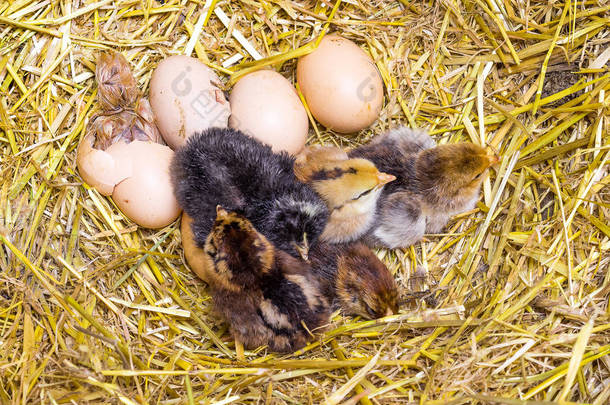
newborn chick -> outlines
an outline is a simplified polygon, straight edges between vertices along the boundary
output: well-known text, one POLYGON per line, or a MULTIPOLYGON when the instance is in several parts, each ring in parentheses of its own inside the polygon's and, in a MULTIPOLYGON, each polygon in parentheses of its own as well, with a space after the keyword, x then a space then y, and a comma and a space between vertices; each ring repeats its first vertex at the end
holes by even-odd
POLYGON ((128 61, 121 53, 117 52, 104 53, 99 54, 97 58, 95 76, 98 87, 98 102, 102 110, 109 112, 116 112, 120 111, 124 108, 129 108, 136 103, 139 97, 139 91, 136 80, 132 72, 128 61))
POLYGON ((177 151, 173 160, 171 173, 174 192, 182 208, 194 220, 191 226, 196 244, 201 247, 212 227, 216 205, 220 204, 228 210, 241 213, 266 237, 279 249, 298 257, 306 258, 310 243, 315 242, 326 226, 328 211, 323 201, 310 187, 298 181, 293 172, 294 159, 285 153, 277 154, 272 152, 271 148, 237 130, 226 128, 210 128, 193 136, 177 151))
POLYGON ((363 242, 355 242, 343 244, 333 244, 321 242, 312 247, 310 258, 313 271, 319 279, 325 296, 336 305, 340 306, 346 314, 360 315, 369 319, 374 319, 398 313, 398 295, 397 286, 393 277, 389 270, 363 242))
POLYGON ((400 127, 378 137, 368 144, 356 148, 349 153, 349 157, 359 157, 371 160, 379 169, 396 176, 397 180, 385 187, 379 201, 375 223, 367 235, 366 240, 369 245, 391 248, 406 247, 420 240, 425 233, 437 233, 441 231, 451 216, 472 209, 479 197, 480 186, 489 167, 498 162, 498 157, 486 149, 471 143, 461 143, 435 146, 434 142, 425 131, 400 127))
POLYGON ((155 120, 150 104, 146 98, 141 97, 129 63, 122 54, 115 52, 98 54, 95 75, 98 88, 97 98, 101 111, 94 115, 89 123, 89 127, 93 130, 95 137, 94 147, 105 151, 109 146, 122 140, 128 143, 137 140, 162 143, 161 136, 156 125, 155 120))
POLYGON ((371 161, 359 158, 349 159, 346 153, 339 148, 314 146, 307 148, 297 156, 294 167, 295 174, 298 179, 310 185, 322 198, 326 203, 330 212, 329 220, 321 236, 321 240, 336 243, 350 242, 359 238, 368 230, 373 223, 377 201, 385 184, 394 180, 395 176, 380 172, 371 161))
POLYGON ((234 337, 248 348, 255 348, 267 344, 271 350, 280 352, 293 351, 304 346, 311 337, 310 331, 319 328, 329 321, 329 308, 317 281, 308 264, 277 249, 261 234, 255 230, 251 223, 243 216, 218 207, 215 221, 204 246, 204 258, 206 278, 210 286, 215 308, 229 324, 234 337))

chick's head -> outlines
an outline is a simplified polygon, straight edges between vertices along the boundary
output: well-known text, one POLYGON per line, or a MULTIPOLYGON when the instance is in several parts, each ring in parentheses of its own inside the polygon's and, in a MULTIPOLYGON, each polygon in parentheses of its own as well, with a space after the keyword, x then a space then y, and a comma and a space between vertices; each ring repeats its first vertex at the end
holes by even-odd
POLYGON ((294 172, 297 178, 303 182, 309 182, 313 174, 327 165, 332 162, 344 161, 349 159, 348 154, 342 149, 337 147, 316 145, 312 145, 304 148, 296 157, 294 165, 294 172))
POLYGON ((429 198, 435 199, 437 203, 456 206, 477 196, 482 182, 490 166, 496 164, 500 159, 490 150, 471 143, 458 143, 441 145, 421 152, 416 163, 417 180, 419 181, 422 193, 429 198))
POLYGON ((249 220, 235 212, 229 212, 218 206, 217 211, 217 216, 211 231, 206 240, 204 250, 206 263, 212 284, 231 290, 238 290, 243 287, 256 283, 261 276, 269 272, 272 266, 274 257, 274 249, 267 239, 254 228, 249 220))
POLYGON ((338 258, 338 268, 336 286, 337 296, 343 309, 349 313, 360 315, 369 319, 374 319, 398 313, 399 307, 397 286, 393 277, 388 269, 375 255, 369 248, 360 243, 355 243, 338 258))
POLYGON ((311 190, 301 190, 280 197, 273 201, 271 209, 265 211, 266 215, 263 219, 269 223, 268 229, 274 229, 274 234, 272 240, 279 249, 287 252, 294 256, 308 260, 309 250, 310 245, 316 241, 324 229, 328 220, 328 209, 316 194, 311 190))
POLYGON ((374 164, 369 160, 358 158, 339 161, 330 161, 323 165, 320 165, 316 171, 312 172, 309 183, 328 205, 330 209, 335 209, 350 204, 364 204, 371 199, 374 202, 384 185, 394 180, 396 176, 380 172, 374 164))

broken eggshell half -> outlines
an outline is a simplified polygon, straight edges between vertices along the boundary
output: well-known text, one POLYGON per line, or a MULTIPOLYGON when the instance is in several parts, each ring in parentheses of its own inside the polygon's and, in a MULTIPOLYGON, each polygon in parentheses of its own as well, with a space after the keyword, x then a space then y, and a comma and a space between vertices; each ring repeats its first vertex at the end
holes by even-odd
POLYGON ((174 153, 169 147, 156 143, 135 140, 127 144, 121 141, 112 146, 119 162, 131 160, 131 175, 115 185, 112 197, 114 201, 124 214, 138 224, 148 228, 161 228, 173 222, 180 213, 181 209, 174 195, 169 172, 172 158, 174 153))
POLYGON ((169 175, 170 163, 174 152, 167 146, 152 142, 135 140, 129 143, 122 140, 112 144, 105 150, 94 148, 94 134, 88 134, 83 139, 79 147, 77 158, 77 165, 82 178, 103 195, 111 195, 116 204, 127 217, 141 226, 149 228, 161 228, 173 222, 178 216, 181 210, 174 196, 169 175))
POLYGON ((85 182, 96 189, 101 195, 108 196, 113 193, 115 185, 131 175, 131 162, 118 159, 113 156, 111 147, 106 150, 98 149, 94 148, 94 135, 90 133, 83 138, 79 146, 77 154, 77 164, 79 172, 85 182))

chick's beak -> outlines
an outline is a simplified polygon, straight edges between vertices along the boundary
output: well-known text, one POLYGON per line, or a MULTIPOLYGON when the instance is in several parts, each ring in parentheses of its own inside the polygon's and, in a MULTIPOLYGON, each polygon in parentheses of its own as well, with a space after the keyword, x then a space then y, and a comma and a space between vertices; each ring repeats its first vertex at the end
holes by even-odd
POLYGON ((384 316, 388 316, 396 314, 395 313, 392 309, 391 307, 388 307, 384 316))
POLYGON ((300 243, 294 243, 295 248, 299 254, 303 259, 303 260, 308 261, 308 258, 309 246, 306 232, 303 236, 303 241, 300 243))
POLYGON ((381 172, 379 172, 377 176, 378 181, 378 185, 384 185, 396 179, 397 178, 393 175, 381 172))

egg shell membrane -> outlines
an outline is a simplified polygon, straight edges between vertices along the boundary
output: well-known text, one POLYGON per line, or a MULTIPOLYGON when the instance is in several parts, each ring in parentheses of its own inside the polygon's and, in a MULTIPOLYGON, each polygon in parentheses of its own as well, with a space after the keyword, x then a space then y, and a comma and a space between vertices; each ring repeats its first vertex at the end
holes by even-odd
POLYGON ((101 108, 106 111, 114 111, 120 108, 127 107, 134 104, 138 98, 139 92, 135 78, 131 70, 130 64, 122 54, 117 52, 102 53, 97 57, 95 75, 98 86, 98 102, 101 108))

